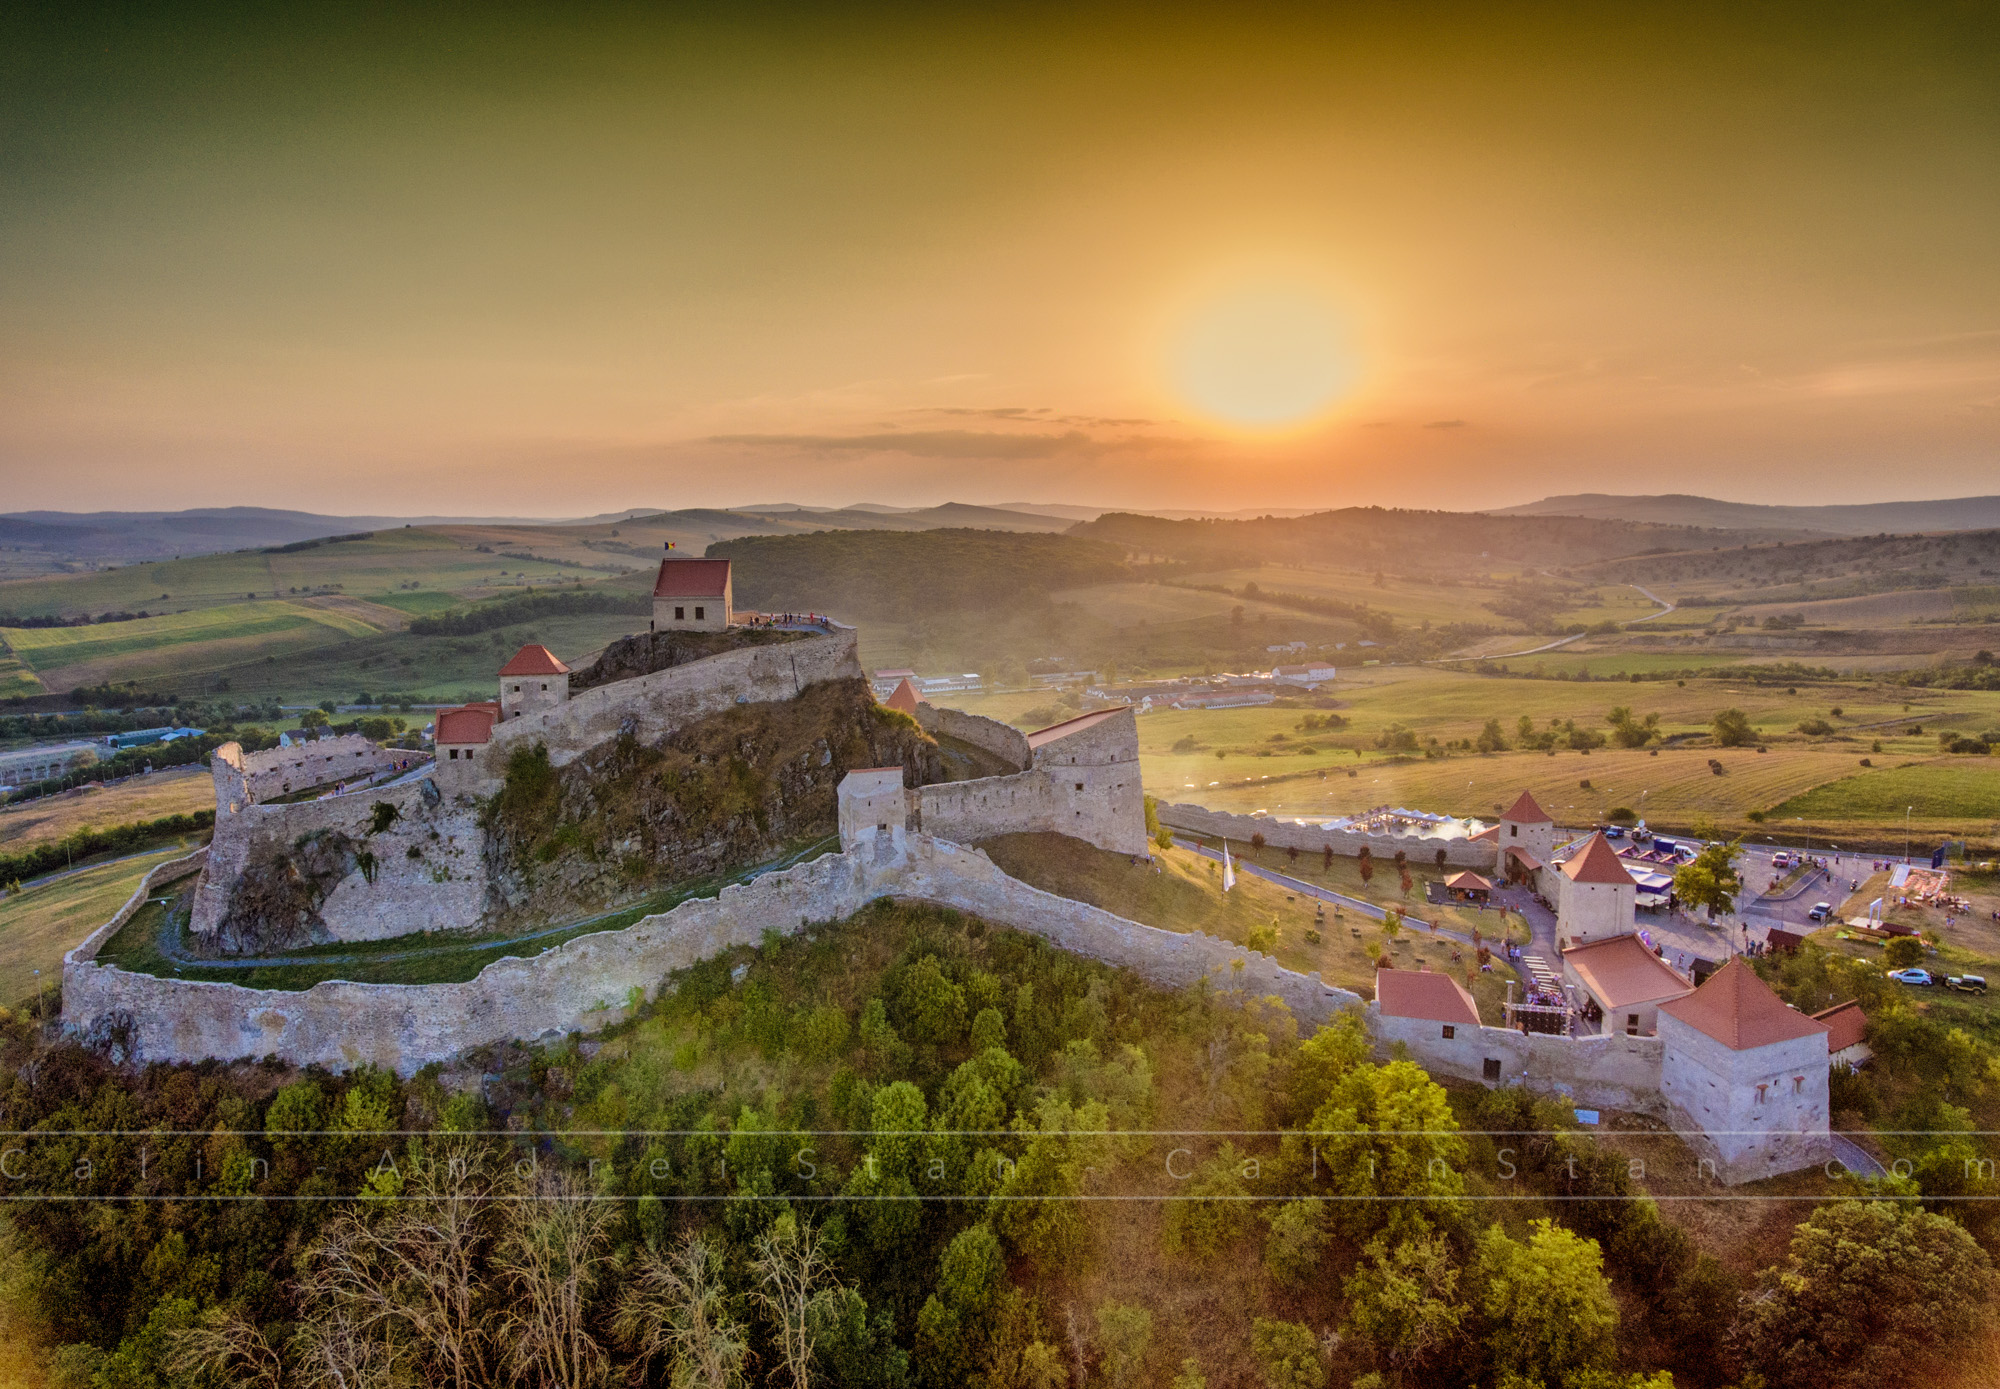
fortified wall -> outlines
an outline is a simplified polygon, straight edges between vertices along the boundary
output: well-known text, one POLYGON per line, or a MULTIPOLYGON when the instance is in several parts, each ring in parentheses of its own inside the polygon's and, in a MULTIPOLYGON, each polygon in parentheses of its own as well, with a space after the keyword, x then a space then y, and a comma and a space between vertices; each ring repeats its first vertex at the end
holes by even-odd
POLYGON ((1283 849, 1297 848, 1301 853, 1321 854, 1328 846, 1338 855, 1355 856, 1364 845, 1377 857, 1392 856, 1399 848, 1408 854, 1413 867, 1435 866, 1435 854, 1441 849, 1445 852, 1447 865, 1491 873, 1495 851, 1491 843, 1460 836, 1374 835, 1305 825, 1290 821, 1218 811, 1191 804, 1162 802, 1155 809, 1161 823, 1190 834, 1222 837, 1247 843, 1254 834, 1261 834, 1266 844, 1283 849))
POLYGON ((350 851, 330 849, 317 862, 339 865, 339 875, 312 885, 318 897, 315 920, 306 929, 308 939, 355 941, 384 939, 414 932, 462 929, 477 924, 486 905, 481 832, 473 808, 442 797, 428 778, 306 802, 277 805, 247 805, 225 814, 220 796, 233 743, 217 752, 218 811, 203 879, 196 891, 189 930, 220 949, 243 949, 239 893, 256 891, 263 875, 297 873, 300 843, 318 836, 330 846, 351 845, 350 851), (391 806, 394 817, 385 817, 376 806, 391 806))
POLYGON ((1282 968, 1270 957, 1214 937, 1165 931, 1045 892, 1009 877, 978 851, 899 831, 723 891, 718 898, 690 901, 625 929, 582 936, 531 959, 504 958, 464 983, 403 985, 326 982, 292 993, 131 973, 93 959, 110 929, 102 929, 64 958, 64 1027, 90 1035, 121 1032, 140 1061, 248 1060, 273 1054, 295 1065, 385 1066, 405 1075, 483 1044, 605 1027, 618 1019, 634 991, 655 996, 669 973, 734 947, 757 944, 768 930, 788 934, 842 918, 883 897, 935 903, 1040 936, 1059 948, 1136 972, 1161 987, 1187 987, 1202 982, 1281 998, 1309 1026, 1362 1002, 1356 994, 1282 968))
POLYGON ((574 692, 564 703, 492 726, 490 741, 472 753, 474 768, 461 773, 461 783, 470 794, 491 794, 504 779, 507 760, 515 748, 544 744, 552 764, 563 765, 591 748, 628 733, 645 742, 657 742, 684 725, 739 704, 790 700, 810 685, 826 681, 863 678, 855 629, 837 627, 831 634, 741 648, 651 673, 574 692))
POLYGON ((1616 1109, 1667 1118, 1670 1111, 1661 1094, 1663 1043, 1659 1037, 1618 1035, 1573 1038, 1546 1034, 1526 1034, 1505 1028, 1456 1026, 1450 1038, 1442 1036, 1446 1029, 1434 1020, 1382 1015, 1378 1004, 1368 1005, 1368 1023, 1379 1052, 1386 1055, 1399 1044, 1428 1072, 1492 1086, 1519 1084, 1536 1093, 1559 1095, 1585 1107, 1616 1109))
POLYGON ((1120 853, 1144 854, 1148 847, 1135 715, 1130 707, 1092 713, 1025 737, 1002 723, 957 711, 939 710, 920 704, 918 718, 929 731, 946 733, 1005 758, 1018 758, 1026 770, 1014 774, 906 788, 897 799, 896 788, 879 780, 842 787, 842 825, 895 824, 907 830, 964 843, 1016 832, 1056 832, 1120 853), (867 808, 850 810, 847 803, 852 795, 865 795, 867 808))
MULTIPOLYGON (((289 793, 390 769, 400 761, 421 759, 421 755, 405 749, 384 748, 363 735, 351 733, 246 754, 236 745, 234 769, 240 777, 240 790, 232 783, 233 793, 253 804, 289 793)), ((222 781, 218 779, 218 814, 223 810, 222 781)))

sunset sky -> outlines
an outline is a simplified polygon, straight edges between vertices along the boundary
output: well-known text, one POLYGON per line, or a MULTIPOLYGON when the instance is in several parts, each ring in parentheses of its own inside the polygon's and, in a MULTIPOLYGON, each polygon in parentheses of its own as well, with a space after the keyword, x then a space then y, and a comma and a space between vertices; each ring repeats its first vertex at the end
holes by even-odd
POLYGON ((574 516, 628 506, 1021 500, 1152 507, 1493 506, 1564 492, 1694 492, 1749 501, 1855 501, 2000 492, 2000 20, 1974 4, 1035 6, 736 6, 733 21, 568 4, 506 20, 495 7, 286 6, 8 9, 0 52, 0 510, 260 505, 335 512, 574 516))

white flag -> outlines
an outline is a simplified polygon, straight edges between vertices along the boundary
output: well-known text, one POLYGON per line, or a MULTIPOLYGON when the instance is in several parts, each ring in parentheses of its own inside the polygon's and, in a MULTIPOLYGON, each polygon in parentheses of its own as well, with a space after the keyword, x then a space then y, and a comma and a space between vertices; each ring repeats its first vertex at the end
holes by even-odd
POLYGON ((1226 838, 1223 843, 1223 864, 1222 887, 1225 892, 1232 889, 1236 881, 1232 863, 1227 844, 1226 838))

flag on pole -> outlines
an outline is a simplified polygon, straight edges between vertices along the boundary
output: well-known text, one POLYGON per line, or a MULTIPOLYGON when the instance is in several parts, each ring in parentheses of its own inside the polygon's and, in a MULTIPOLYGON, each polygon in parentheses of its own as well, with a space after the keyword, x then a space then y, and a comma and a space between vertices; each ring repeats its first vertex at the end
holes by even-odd
POLYGON ((1225 892, 1233 889, 1236 880, 1231 859, 1225 837, 1223 844, 1223 864, 1222 887, 1225 892))
POLYGON ((677 547, 676 542, 669 540, 664 543, 664 547, 665 551, 674 551, 677 547))

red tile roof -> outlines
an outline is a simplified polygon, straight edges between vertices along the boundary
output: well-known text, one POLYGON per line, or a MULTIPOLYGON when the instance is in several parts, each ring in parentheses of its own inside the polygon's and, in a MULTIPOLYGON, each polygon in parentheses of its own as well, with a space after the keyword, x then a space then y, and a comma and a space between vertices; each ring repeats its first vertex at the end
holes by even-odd
POLYGON ((722 598, 729 584, 731 560, 723 559, 687 559, 667 558, 662 560, 653 592, 655 598, 722 598))
POLYGON ((1831 1033, 1830 1025, 1788 1007, 1740 957, 1732 957, 1693 994, 1663 1005, 1660 1010, 1733 1050, 1745 1050, 1817 1034, 1831 1033))
POLYGON ((1501 816, 1502 820, 1523 824, 1540 823, 1552 823, 1551 817, 1546 814, 1528 791, 1524 790, 1511 808, 1501 816))
POLYGON ((1508 844, 1503 850, 1503 855, 1510 857, 1522 864, 1524 868, 1530 871, 1536 871, 1543 867, 1542 862, 1524 850, 1508 844))
POLYGON ((1481 1022, 1472 996, 1456 980, 1447 974, 1394 969, 1377 969, 1376 997, 1381 1015, 1477 1027, 1481 1022))
POLYGON ((1562 872, 1574 882, 1611 885, 1635 885, 1635 881, 1602 833, 1593 833, 1582 852, 1573 855, 1561 865, 1562 872))
POLYGON ((567 674, 571 669, 544 646, 531 643, 523 646, 498 672, 500 676, 525 676, 567 674))
POLYGON ((1499 826, 1496 824, 1471 837, 1471 842, 1490 841, 1497 841, 1499 826))
POLYGON ((434 743, 456 745, 481 744, 489 742, 492 726, 499 720, 500 710, 493 702, 481 702, 438 712, 435 719, 434 743))
POLYGON ((1836 1053, 1863 1041, 1868 1020, 1858 1000, 1849 1000, 1811 1015, 1829 1027, 1828 1044, 1829 1053, 1836 1053))
POLYGON ((1445 887, 1458 890, 1486 890, 1491 888, 1491 882, 1479 874, 1469 871, 1462 871, 1445 879, 1445 887))
POLYGON ((885 702, 888 708, 913 715, 919 703, 924 702, 908 678, 903 678, 885 702))
POLYGON ((1562 950, 1564 964, 1575 972, 1584 985, 1606 1010, 1611 1011, 1660 1000, 1685 996, 1693 992, 1693 983, 1663 962, 1635 936, 1627 934, 1562 950))

